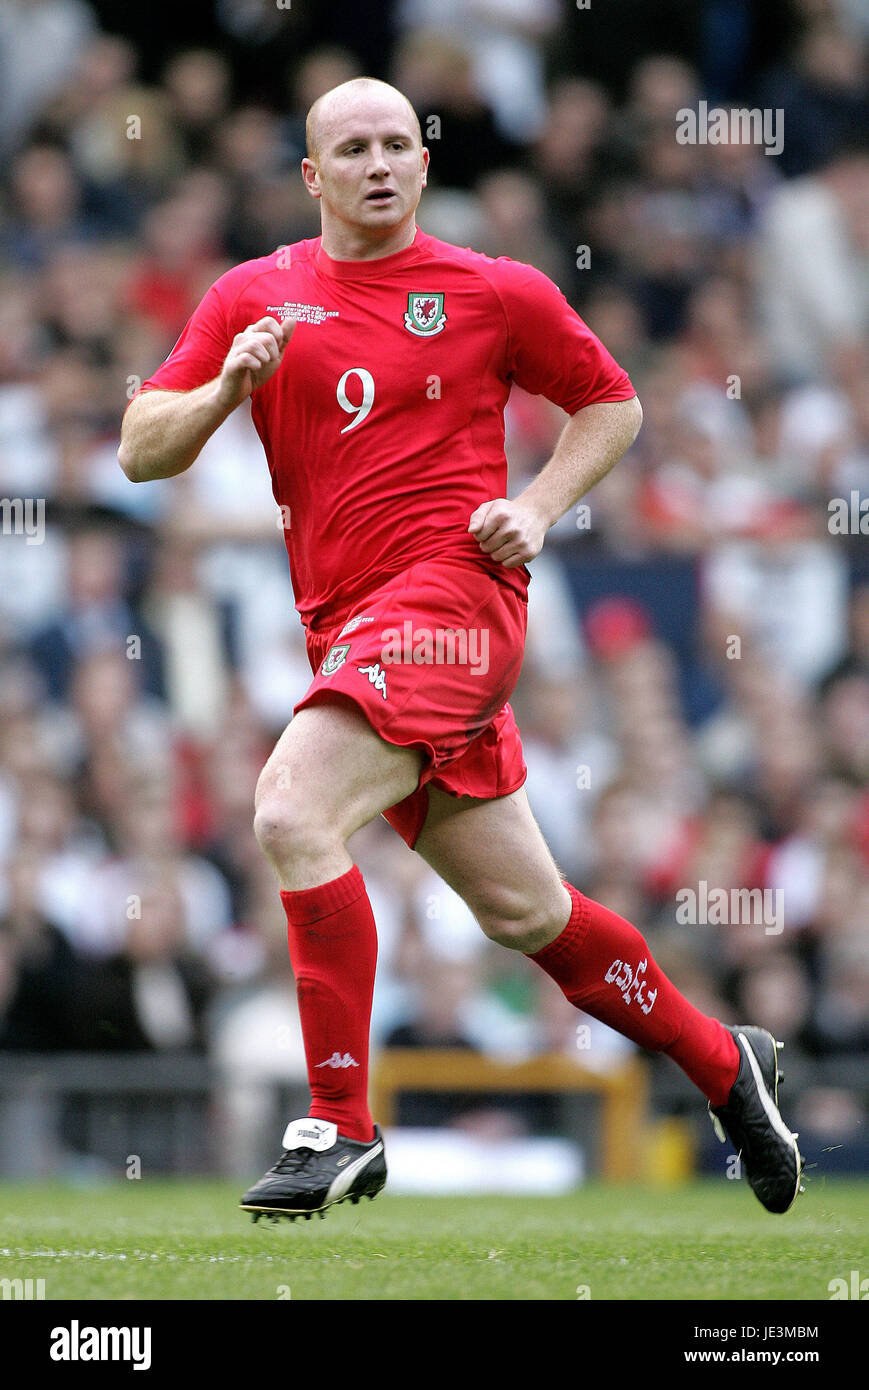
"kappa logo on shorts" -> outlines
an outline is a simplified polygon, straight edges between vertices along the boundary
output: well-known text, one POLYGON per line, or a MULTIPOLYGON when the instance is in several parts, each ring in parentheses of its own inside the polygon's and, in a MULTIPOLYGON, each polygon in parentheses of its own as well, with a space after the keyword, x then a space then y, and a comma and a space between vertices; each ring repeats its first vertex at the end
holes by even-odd
POLYGON ((387 698, 386 676, 379 663, 374 663, 366 666, 358 667, 357 670, 362 674, 367 675, 370 682, 381 694, 385 702, 387 698))
POLYGON ((327 654, 320 669, 320 674, 327 677, 332 675, 346 660, 351 644, 346 643, 333 646, 327 654))
POLYGON ((418 293, 410 292, 408 296, 407 310, 404 316, 404 327, 415 336, 432 336, 442 331, 447 320, 444 310, 445 293, 418 293))

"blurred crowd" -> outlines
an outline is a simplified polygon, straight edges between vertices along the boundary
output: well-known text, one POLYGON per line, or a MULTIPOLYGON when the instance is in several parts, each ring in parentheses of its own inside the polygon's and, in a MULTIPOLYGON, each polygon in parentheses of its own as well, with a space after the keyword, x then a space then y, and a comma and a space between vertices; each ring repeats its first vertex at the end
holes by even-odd
MULTIPOLYGON (((695 1004, 730 1021, 760 1021, 811 1058, 865 1052, 869 1043, 869 147, 869 6, 860 0, 793 0, 781 44, 756 71, 711 59, 739 52, 738 7, 701 5, 721 39, 694 59, 648 47, 617 85, 566 62, 583 16, 555 0, 405 0, 391 7, 381 71, 413 100, 432 156, 419 222, 431 235, 535 264, 553 278, 633 378, 646 413, 638 443, 581 508, 560 520, 532 569, 527 660, 513 701, 524 737, 530 801, 565 875, 643 929, 661 962, 695 1004), (783 110, 782 154, 751 143, 678 143, 677 113, 703 100, 783 110), (701 885, 782 891, 783 924, 679 921, 676 894, 701 885)), ((256 100, 249 57, 290 12, 225 0, 214 7, 213 39, 173 54, 143 77, 137 43, 107 27, 85 0, 12 0, 0 9, 0 498, 0 1049, 207 1050, 226 1075, 228 1103, 250 1120, 258 1085, 305 1076, 281 902, 251 830, 255 779, 310 677, 265 460, 245 409, 232 415, 184 476, 134 487, 116 464, 119 422, 128 399, 168 352, 207 286, 230 265, 319 232, 317 210, 298 177, 306 109, 322 91, 365 70, 367 54, 315 33, 281 50, 281 76, 256 100), (14 525, 14 498, 44 504, 39 530, 14 525)), ((577 1016, 549 979, 483 937, 465 907, 381 820, 354 839, 381 936, 373 1032, 378 1046, 463 1046, 501 1057, 566 1050, 588 1066, 610 1066, 631 1046, 593 1023, 589 1045, 577 1051, 577 1016)), ((506 420, 512 494, 545 462, 564 417, 544 400, 514 390, 506 420)), ((856 1090, 824 1088, 803 1100, 808 1123, 854 1133, 866 1102, 856 1090)))

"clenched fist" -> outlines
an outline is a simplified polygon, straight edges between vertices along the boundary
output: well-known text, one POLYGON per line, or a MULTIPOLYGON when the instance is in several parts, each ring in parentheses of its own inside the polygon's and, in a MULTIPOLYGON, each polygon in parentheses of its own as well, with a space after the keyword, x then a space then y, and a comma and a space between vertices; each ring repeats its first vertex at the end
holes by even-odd
POLYGON ((475 536, 482 550, 507 568, 516 567, 535 557, 542 550, 547 528, 543 520, 532 507, 519 501, 500 498, 479 505, 471 516, 468 531, 475 536))
POLYGON ((269 315, 237 334, 223 364, 219 380, 218 397, 220 405, 228 409, 234 409, 256 389, 270 379, 279 366, 296 324, 294 319, 286 319, 281 322, 269 315))

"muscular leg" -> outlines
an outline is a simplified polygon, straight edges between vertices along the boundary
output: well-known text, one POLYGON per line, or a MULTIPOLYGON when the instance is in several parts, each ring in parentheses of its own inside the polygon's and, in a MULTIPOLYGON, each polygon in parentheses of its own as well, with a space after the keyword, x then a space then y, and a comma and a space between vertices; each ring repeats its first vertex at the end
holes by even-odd
POLYGON ((344 844, 352 833, 416 789, 423 757, 419 749, 398 747, 386 742, 371 728, 361 711, 347 701, 327 701, 304 707, 296 715, 276 745, 260 777, 256 791, 254 829, 259 844, 272 863, 282 890, 301 890, 333 880, 353 866, 344 844))
POLYGON ((739 1054, 731 1034, 721 1023, 700 1013, 677 990, 656 964, 643 937, 630 923, 563 881, 531 812, 523 789, 503 798, 486 801, 452 797, 432 787, 429 815, 414 848, 467 903, 486 934, 500 943, 526 952, 559 986, 571 1002, 649 1050, 667 1052, 716 1106, 725 1105, 739 1066, 739 1054))
POLYGON ((347 852, 346 840, 354 831, 416 789, 423 754, 418 750, 394 747, 379 737, 355 705, 330 700, 301 708, 278 743, 261 776, 256 793, 255 834, 276 871, 287 918, 289 951, 294 973, 312 1097, 310 1117, 335 1124, 343 1137, 368 1144, 375 1133, 366 1097, 370 1018, 377 953, 376 926, 362 876, 347 852))
POLYGON ((503 946, 529 953, 539 951, 561 934, 570 916, 572 903, 552 855, 533 816, 524 787, 504 797, 490 800, 452 796, 429 784, 429 812, 414 848, 468 905, 486 935, 503 946))

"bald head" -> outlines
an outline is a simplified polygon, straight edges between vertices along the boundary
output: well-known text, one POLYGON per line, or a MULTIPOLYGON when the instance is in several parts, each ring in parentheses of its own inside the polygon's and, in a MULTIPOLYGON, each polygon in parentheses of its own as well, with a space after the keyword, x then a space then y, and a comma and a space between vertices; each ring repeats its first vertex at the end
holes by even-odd
POLYGON ((409 100, 397 89, 389 84, 373 78, 360 77, 348 80, 320 96, 311 106, 306 119, 306 141, 308 157, 317 163, 321 151, 339 132, 363 100, 376 103, 385 118, 394 111, 396 119, 409 126, 419 146, 422 146, 421 130, 417 116, 409 100))
POLYGON ((336 86, 315 100, 308 114, 306 128, 308 155, 301 161, 301 174, 308 193, 320 203, 323 252, 339 261, 386 255, 410 245, 416 233, 415 214, 427 178, 429 151, 423 147, 418 119, 406 96, 389 84, 370 78, 353 78, 336 86))

